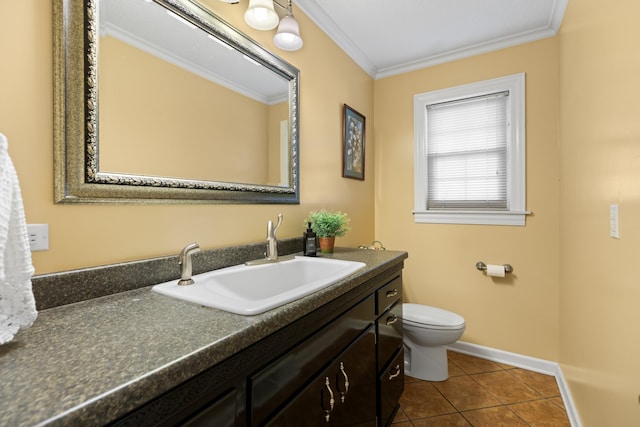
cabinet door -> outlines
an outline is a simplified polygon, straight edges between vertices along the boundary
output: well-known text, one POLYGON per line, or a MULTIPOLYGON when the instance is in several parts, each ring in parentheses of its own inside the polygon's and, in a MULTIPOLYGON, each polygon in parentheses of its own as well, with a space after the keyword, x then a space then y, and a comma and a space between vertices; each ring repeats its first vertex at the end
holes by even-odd
POLYGON ((376 426, 376 391, 375 340, 373 325, 356 340, 351 346, 335 359, 331 365, 313 379, 301 392, 266 424, 270 426, 303 426, 307 427, 318 426, 376 426))
POLYGON ((389 425, 392 422, 393 418, 399 407, 398 401, 404 389, 404 354, 402 348, 396 355, 385 371, 382 372, 379 379, 380 383, 379 400, 380 422, 380 426, 384 427, 389 425))

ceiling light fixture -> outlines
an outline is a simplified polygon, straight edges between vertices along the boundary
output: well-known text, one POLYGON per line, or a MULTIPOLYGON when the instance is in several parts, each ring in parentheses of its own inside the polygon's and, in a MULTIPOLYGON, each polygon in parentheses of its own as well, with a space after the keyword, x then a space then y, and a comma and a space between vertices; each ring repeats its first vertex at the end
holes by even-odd
POLYGON ((292 1, 289 0, 287 10, 286 16, 280 21, 278 29, 273 39, 274 43, 278 48, 289 51, 295 51, 301 48, 303 44, 303 41, 300 35, 299 25, 293 16, 292 9, 292 1))
POLYGON ((274 8, 274 4, 273 0, 250 0, 248 8, 244 15, 245 22, 250 26, 255 29, 264 31, 273 29, 279 24, 279 17, 274 8))
MULTIPOLYGON (((266 31, 279 27, 273 39, 275 45, 282 50, 294 51, 299 49, 303 46, 303 41, 300 35, 299 26, 292 13, 292 0, 288 0, 287 6, 284 6, 277 1, 273 0, 249 0, 249 5, 244 15, 245 22, 254 29, 266 31), (285 15, 281 20, 273 5, 277 6, 285 11, 285 15)), ((239 0, 220 0, 224 2, 237 4, 239 0)))

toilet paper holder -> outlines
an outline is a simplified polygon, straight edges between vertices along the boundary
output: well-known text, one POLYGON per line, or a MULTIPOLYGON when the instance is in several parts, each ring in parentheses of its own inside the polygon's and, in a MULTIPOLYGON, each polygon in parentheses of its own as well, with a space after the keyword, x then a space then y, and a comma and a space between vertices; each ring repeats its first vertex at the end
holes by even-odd
MULTIPOLYGON (((485 271, 487 270, 487 266, 484 262, 480 261, 476 263, 476 268, 481 271, 485 271)), ((504 264, 505 273, 509 273, 513 272, 513 267, 509 264, 504 264)))

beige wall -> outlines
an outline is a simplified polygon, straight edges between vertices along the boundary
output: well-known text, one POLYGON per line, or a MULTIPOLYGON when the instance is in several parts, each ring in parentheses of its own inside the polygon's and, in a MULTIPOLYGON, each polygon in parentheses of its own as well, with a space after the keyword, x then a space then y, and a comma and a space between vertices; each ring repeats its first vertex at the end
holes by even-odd
POLYGON ((32 254, 37 274, 112 263, 121 261, 175 254, 186 244, 197 239, 203 249, 264 240, 266 233, 266 222, 283 212, 285 220, 278 234, 280 238, 300 236, 304 229, 303 220, 311 210, 323 208, 344 210, 352 217, 352 230, 344 237, 338 239, 337 245, 352 246, 373 241, 374 223, 373 185, 374 181, 373 131, 369 132, 366 181, 341 178, 341 140, 342 104, 347 103, 371 118, 373 114, 373 81, 300 11, 295 11, 305 42, 304 49, 292 53, 277 50, 272 43, 273 32, 259 32, 248 27, 241 19, 246 5, 231 5, 215 0, 205 1, 223 18, 301 70, 300 105, 300 179, 301 205, 185 205, 125 206, 57 205, 53 204, 52 57, 52 2, 37 0, 0 0, 0 54, 2 58, 2 71, 0 75, 0 131, 9 138, 9 152, 19 173, 28 223, 50 223, 50 250, 32 254))
POLYGON ((638 52, 640 3, 635 0, 618 0, 604 3, 596 0, 570 1, 560 35, 561 115, 561 217, 560 360, 585 426, 640 426, 640 343, 637 332, 640 321, 640 283, 636 269, 640 252, 640 101, 640 56, 638 52), (619 204, 620 240, 609 238, 609 208, 611 204, 619 204))
POLYGON ((435 305, 457 312, 466 319, 467 328, 462 340, 469 342, 546 359, 557 360, 559 329, 558 215, 559 201, 557 135, 559 78, 558 73, 558 42, 555 37, 545 40, 380 80, 375 81, 376 195, 376 235, 387 247, 408 250, 410 256, 406 264, 404 285, 406 301, 435 305), (526 73, 527 209, 534 213, 527 218, 526 227, 464 225, 416 224, 413 218, 413 96, 420 93, 522 72, 526 73), (516 271, 504 279, 489 278, 474 268, 477 261, 499 264, 510 263, 516 271))
POLYGON ((268 137, 270 106, 229 89, 108 35, 100 38, 99 83, 99 106, 100 170, 108 172, 135 173, 145 175, 263 184, 268 183, 268 137))
POLYGON ((636 98, 640 90, 640 58, 635 53, 640 30, 636 22, 640 12, 640 4, 631 0, 616 0, 605 5, 595 0, 570 2, 559 37, 455 62, 375 82, 376 190, 376 236, 389 247, 407 249, 411 255, 406 265, 405 286, 407 300, 447 307, 465 316, 468 327, 463 340, 560 362, 584 426, 640 426, 639 396, 640 348, 634 332, 639 320, 640 287, 633 271, 640 248, 640 106, 636 98), (414 224, 411 215, 413 204, 413 149, 412 94, 518 72, 527 73, 527 206, 533 213, 525 228, 414 224), (479 258, 489 262, 511 262, 516 270, 512 281, 492 281, 472 268, 479 258), (609 238, 609 204, 620 205, 620 240, 609 238))

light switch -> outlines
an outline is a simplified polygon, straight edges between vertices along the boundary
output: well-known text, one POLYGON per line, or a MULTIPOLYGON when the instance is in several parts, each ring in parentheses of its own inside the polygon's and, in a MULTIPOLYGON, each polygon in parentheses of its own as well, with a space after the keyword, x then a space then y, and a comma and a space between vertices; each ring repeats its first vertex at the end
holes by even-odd
POLYGON ((610 236, 613 238, 619 239, 619 208, 617 204, 611 204, 610 207, 610 236))

